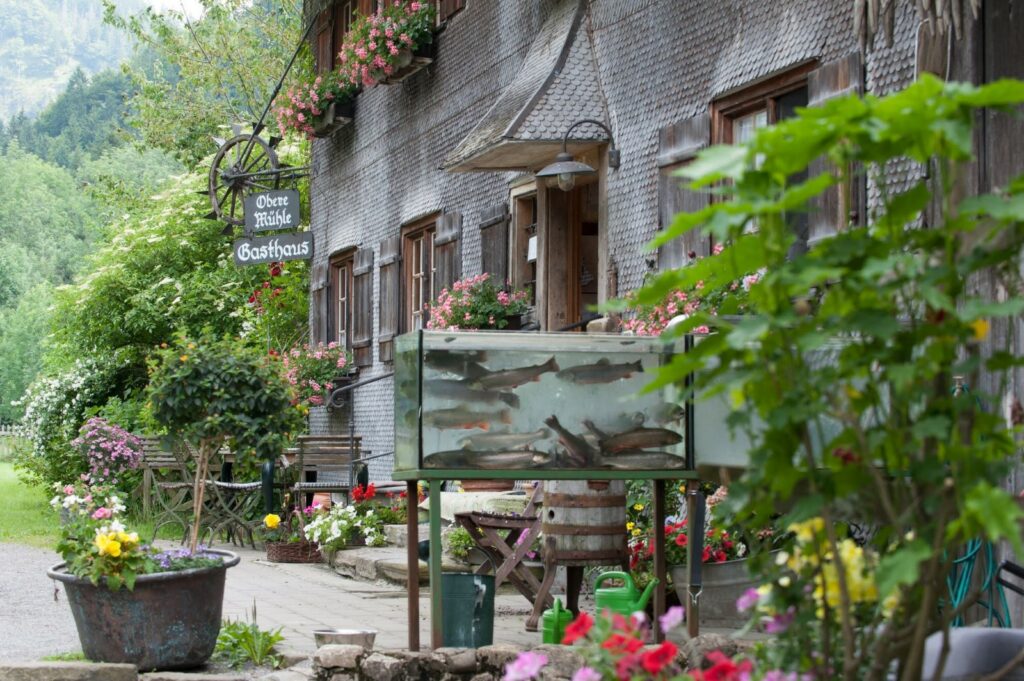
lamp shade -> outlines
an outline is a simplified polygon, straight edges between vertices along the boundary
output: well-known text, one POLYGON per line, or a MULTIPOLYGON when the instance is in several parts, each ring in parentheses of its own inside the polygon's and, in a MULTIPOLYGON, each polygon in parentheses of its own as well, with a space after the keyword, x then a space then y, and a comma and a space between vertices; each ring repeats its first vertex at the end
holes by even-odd
POLYGON ((596 172, 594 168, 584 163, 575 161, 572 155, 566 152, 561 152, 556 157, 555 162, 545 167, 535 175, 539 177, 544 177, 564 175, 578 175, 591 174, 596 172))

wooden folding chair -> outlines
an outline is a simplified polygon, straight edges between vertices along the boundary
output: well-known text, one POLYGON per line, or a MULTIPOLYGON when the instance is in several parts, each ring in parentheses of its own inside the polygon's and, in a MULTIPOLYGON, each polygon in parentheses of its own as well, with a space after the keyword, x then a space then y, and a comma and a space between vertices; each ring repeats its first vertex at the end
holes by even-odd
MULTIPOLYGON (((468 531, 478 548, 487 556, 488 560, 476 570, 479 575, 493 567, 495 575, 495 587, 499 586, 507 579, 533 605, 542 586, 531 570, 522 563, 540 532, 542 517, 535 515, 536 505, 543 492, 542 486, 537 485, 521 517, 481 512, 460 513, 455 515, 455 520, 468 531)), ((553 606, 553 598, 548 593, 542 599, 545 606, 553 606)))
POLYGON ((147 517, 153 517, 154 525, 153 538, 155 539, 160 528, 169 524, 179 525, 182 529, 182 542, 187 538, 191 520, 193 479, 187 465, 159 436, 140 436, 143 448, 142 456, 143 478, 143 508, 147 517))

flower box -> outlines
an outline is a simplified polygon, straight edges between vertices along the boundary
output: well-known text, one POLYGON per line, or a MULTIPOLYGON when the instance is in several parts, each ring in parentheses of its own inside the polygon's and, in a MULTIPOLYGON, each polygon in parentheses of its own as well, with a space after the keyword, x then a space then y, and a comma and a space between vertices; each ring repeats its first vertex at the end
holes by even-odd
POLYGON ((395 84, 403 81, 432 64, 436 55, 435 45, 433 42, 412 50, 405 48, 401 50, 398 56, 398 68, 390 75, 379 81, 384 84, 395 84))
POLYGON ((317 544, 304 540, 296 542, 266 542, 266 553, 268 562, 287 563, 318 563, 324 561, 317 544))
POLYGON ((355 101, 350 99, 342 102, 331 102, 320 117, 315 120, 313 136, 317 138, 328 138, 341 128, 349 124, 354 120, 355 110, 355 101))

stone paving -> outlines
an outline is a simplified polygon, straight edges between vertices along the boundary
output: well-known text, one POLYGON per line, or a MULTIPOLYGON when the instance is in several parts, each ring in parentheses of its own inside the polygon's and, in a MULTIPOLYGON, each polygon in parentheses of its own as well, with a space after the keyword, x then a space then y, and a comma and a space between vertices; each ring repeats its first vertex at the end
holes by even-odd
MULTIPOLYGON (((248 618, 255 600, 258 624, 264 629, 282 627, 286 647, 312 654, 315 648, 312 631, 317 628, 370 628, 378 630, 375 648, 386 650, 406 649, 408 644, 407 623, 407 596, 405 588, 394 584, 357 581, 340 576, 323 564, 287 564, 266 562, 264 551, 231 548, 242 556, 241 564, 229 570, 224 605, 224 617, 248 618)), ((496 598, 494 642, 527 645, 539 643, 540 633, 525 631, 524 626, 530 607, 529 602, 515 591, 502 588, 496 598)), ((420 612, 421 645, 426 649, 430 642, 428 588, 421 587, 420 612)))

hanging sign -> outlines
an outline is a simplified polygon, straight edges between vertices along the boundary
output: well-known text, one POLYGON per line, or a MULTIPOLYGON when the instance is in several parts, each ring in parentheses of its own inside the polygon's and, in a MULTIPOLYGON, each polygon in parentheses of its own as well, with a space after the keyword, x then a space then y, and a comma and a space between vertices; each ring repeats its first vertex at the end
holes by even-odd
POLYGON ((311 259, 313 252, 313 235, 309 232, 296 233, 264 237, 246 238, 236 240, 233 245, 233 251, 235 263, 240 266, 292 260, 311 259))
POLYGON ((247 233, 264 231, 290 229, 299 225, 300 219, 300 205, 299 192, 294 190, 277 190, 248 195, 244 200, 244 206, 245 226, 247 233))

